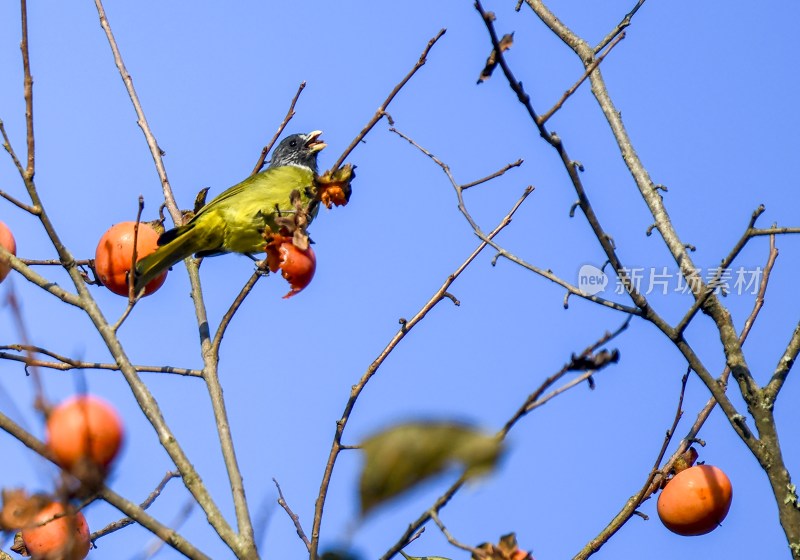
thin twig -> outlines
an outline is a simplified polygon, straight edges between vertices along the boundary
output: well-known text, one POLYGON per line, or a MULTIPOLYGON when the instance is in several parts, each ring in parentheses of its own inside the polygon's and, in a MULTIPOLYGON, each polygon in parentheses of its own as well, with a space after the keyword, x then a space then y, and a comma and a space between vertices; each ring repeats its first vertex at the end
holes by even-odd
POLYGON ((638 0, 636 5, 627 13, 616 27, 594 48, 594 52, 597 53, 601 51, 613 40, 630 25, 633 17, 644 4, 645 0, 638 0))
POLYGON ((311 547, 311 543, 305 533, 300 522, 298 515, 294 513, 284 498, 281 488, 277 480, 273 477, 273 481, 277 489, 279 496, 278 503, 284 510, 288 514, 294 525, 298 535, 305 545, 310 552, 311 547))
POLYGON ((465 544, 455 539, 443 523, 440 518, 437 512, 431 509, 429 512, 431 518, 451 545, 455 546, 457 548, 470 552, 474 558, 479 558, 483 557, 483 553, 476 548, 465 544))
POLYGON ((427 55, 439 39, 446 33, 446 29, 442 28, 428 43, 412 70, 398 83, 361 131, 354 139, 331 168, 338 169, 349 155, 364 138, 367 134, 380 120, 384 116, 389 105, 394 98, 419 69, 427 62, 427 55))
MULTIPOLYGON (((9 345, 0 345, 0 359, 4 359, 23 363, 29 366, 41 367, 64 371, 76 369, 90 369, 120 371, 120 366, 115 363, 106 363, 83 361, 64 356, 37 346, 22 344, 13 344, 9 345), (32 353, 48 355, 58 361, 45 361, 33 357, 32 353), (27 353, 23 356, 2 351, 9 350, 27 353)), ((166 373, 185 376, 198 377, 202 376, 202 371, 198 370, 168 366, 133 365, 138 372, 161 373, 166 373)))
MULTIPOLYGON (((34 181, 35 169, 35 147, 33 109, 33 80, 31 74, 27 11, 27 0, 21 0, 21 50, 23 66, 25 110, 27 157, 27 166, 22 173, 24 184, 32 203, 30 207, 32 213, 38 217, 60 258, 61 262, 75 282, 81 282, 75 274, 74 259, 61 241, 49 217, 45 212, 34 181)), ((60 294, 60 290, 52 282, 44 283, 38 282, 40 278, 33 274, 27 267, 21 268, 18 260, 11 258, 12 267, 21 273, 28 279, 54 294, 71 303, 75 300, 65 294, 60 294)), ((4 142, 9 153, 13 153, 8 138, 4 134, 4 142)), ((14 154, 13 158, 19 170, 20 166, 14 154)))
POLYGON ((431 520, 431 512, 437 512, 444 508, 466 482, 466 477, 463 475, 455 482, 436 500, 431 508, 426 511, 418 518, 408 525, 406 530, 397 542, 385 553, 381 556, 380 560, 390 560, 410 543, 412 539, 423 529, 425 524, 431 520))
POLYGON ((162 152, 149 125, 133 84, 133 80, 125 65, 103 6, 102 0, 94 0, 100 21, 112 51, 114 60, 137 115, 137 123, 143 132, 157 171, 162 187, 166 207, 176 225, 180 225, 183 219, 181 212, 175 201, 162 158, 162 152))
POLYGON ((245 284, 221 320, 211 345, 211 350, 215 356, 218 355, 221 342, 225 332, 231 321, 234 315, 251 291, 257 282, 264 274, 259 271, 255 271, 245 284))
MULTIPOLYGON (((789 372, 796 360, 800 351, 800 324, 799 322, 769 382, 764 389, 764 393, 768 403, 773 403, 784 384, 789 372)), ((756 305, 760 308, 764 301, 764 295, 770 272, 778 255, 778 251, 775 245, 775 237, 773 234, 770 238, 770 259, 765 267, 760 289, 756 299, 756 305)), ((752 326, 753 320, 749 319, 745 323, 743 330, 743 334, 749 331, 752 326)))
MULTIPOLYGON (((500 176, 501 176, 511 169, 522 165, 523 159, 519 159, 514 162, 508 164, 499 170, 485 177, 465 184, 461 184, 460 187, 463 190, 482 184, 500 176)), ((391 131, 395 132, 410 141, 411 140, 400 133, 392 127, 391 131)))
POLYGON ((131 272, 127 276, 128 293, 129 307, 132 307, 133 303, 135 303, 136 295, 134 292, 134 285, 135 285, 133 272, 135 269, 138 258, 138 241, 140 229, 142 213, 144 209, 144 199, 141 194, 138 199, 137 215, 134 224, 134 236, 130 267, 131 272))
MULTIPOLYGON (((37 216, 59 255, 60 261, 76 284, 83 282, 76 273, 73 258, 60 239, 53 225, 44 209, 34 181, 35 169, 35 148, 33 110, 33 81, 31 75, 27 11, 27 0, 21 0, 21 51, 23 65, 27 156, 27 166, 21 173, 24 183, 32 204, 28 209, 37 216)), ((10 261, 12 267, 32 282, 71 304, 82 307, 82 302, 72 294, 68 294, 54 284, 35 274, 15 257, 8 257, 9 253, 2 248, 0 255, 10 261)), ((11 155, 18 169, 22 167, 12 149, 8 138, 3 128, 4 145, 11 155)))
MULTIPOLYGON (((682 408, 686 387, 690 372, 688 371, 682 377, 677 408, 672 424, 665 434, 664 440, 648 477, 641 489, 631 500, 626 506, 628 511, 628 519, 637 513, 637 508, 653 493, 653 482, 658 475, 663 476, 663 471, 658 470, 663 458, 673 437, 678 424, 683 414, 682 408)), ((595 551, 612 537, 623 524, 622 522, 617 525, 611 525, 597 537, 588 544, 586 548, 595 551)))
POLYGON ((552 108, 538 118, 538 124, 544 124, 561 108, 568 98, 574 94, 580 86, 600 64, 611 51, 625 36, 624 32, 616 36, 605 51, 594 60, 585 70, 581 78, 570 88, 565 92, 552 108))
MULTIPOLYGON (((20 262, 28 266, 62 266, 63 264, 60 260, 56 259, 29 259, 21 258, 20 262)), ((92 259, 83 259, 81 260, 76 260, 74 261, 77 266, 86 266, 91 265, 92 259)))
POLYGON ((760 311, 764 304, 766 291, 771 273, 773 269, 779 253, 776 247, 776 240, 773 234, 770 239, 768 258, 764 268, 758 292, 754 302, 754 307, 747 319, 745 320, 740 337, 742 345, 749 334, 760 311))
POLYGON ((749 234, 754 237, 757 236, 778 235, 789 234, 800 234, 800 227, 772 227, 768 228, 759 228, 753 229, 749 234))
MULTIPOLYGON (((116 333, 132 311, 138 299, 134 291, 134 285, 136 264, 138 260, 138 244, 142 213, 144 208, 144 198, 140 195, 138 199, 138 204, 137 215, 134 223, 133 242, 129 272, 127 275, 128 301, 126 308, 118 320, 110 327, 116 333)), ((145 292, 142 291, 142 297, 145 292)))
MULTIPOLYGON (((28 333, 21 309, 13 287, 8 290, 6 301, 10 309, 15 327, 23 343, 22 348, 31 348, 28 333)), ((36 366, 32 365, 30 369, 30 374, 33 381, 35 392, 34 404, 37 409, 42 411, 47 410, 48 406, 40 373, 36 366)), ((33 356, 31 350, 25 350, 26 354, 26 358, 30 360, 33 356)))
POLYGON ((639 504, 643 500, 647 492, 649 485, 655 477, 670 443, 674 435, 680 420, 683 414, 683 403, 688 379, 691 372, 687 371, 683 376, 681 380, 681 385, 679 393, 679 397, 675 415, 671 426, 667 431, 659 453, 654 463, 653 470, 649 479, 640 492, 638 500, 639 504))
POLYGON ((582 383, 585 381, 590 381, 597 372, 596 370, 588 370, 577 376, 550 392, 538 398, 526 407, 526 413, 540 407, 559 395, 565 392, 573 387, 582 383))
POLYGON ((262 150, 261 154, 251 174, 254 175, 262 169, 265 163, 268 154, 283 131, 289 122, 295 115, 295 106, 302 92, 306 86, 306 82, 304 80, 299 86, 297 91, 292 100, 286 115, 272 138, 262 150))
POLYGON ((35 174, 35 145, 33 115, 33 82, 30 63, 28 34, 27 11, 27 0, 21 0, 21 47, 24 76, 25 119, 26 125, 27 151, 27 166, 24 173, 24 178, 27 183, 32 182, 35 174))
POLYGON ((24 203, 20 201, 4 191, 0 190, 0 197, 5 198, 5 199, 21 209, 33 215, 37 215, 40 213, 37 208, 24 203))
MULTIPOLYGON (((463 197, 464 185, 460 185, 454 177, 448 165, 440 160, 432 153, 407 135, 393 127, 388 129, 404 139, 427 156, 442 169, 450 181, 457 194, 459 201, 459 209, 463 214, 475 233, 481 240, 486 242, 496 250, 500 256, 563 287, 567 292, 609 308, 633 315, 643 315, 642 311, 637 308, 624 305, 583 291, 564 280, 550 270, 538 267, 518 257, 487 237, 467 209, 463 197)), ((466 183, 471 186, 477 182, 466 183)))
MULTIPOLYGON (((704 292, 695 299, 692 305, 679 322, 674 329, 675 336, 681 336, 696 314, 705 303, 708 298, 714 293, 717 288, 717 284, 725 270, 729 268, 735 259, 753 237, 751 232, 754 230, 756 221, 765 211, 764 205, 760 205, 751 215, 748 225, 740 238, 725 258, 723 258, 713 278, 708 281, 704 292)), ((691 278, 686 278, 687 282, 695 281, 691 278)))
POLYGON ((633 316, 629 316, 614 332, 608 332, 578 355, 573 355, 571 361, 567 363, 557 372, 546 378, 538 388, 528 396, 526 400, 498 433, 498 437, 504 438, 517 422, 531 411, 544 392, 568 372, 578 369, 587 369, 592 373, 596 372, 610 364, 618 361, 618 353, 614 352, 599 353, 596 357, 595 353, 600 347, 618 336, 627 329, 633 316), (592 368, 580 367, 584 362, 591 363, 592 368))
MULTIPOLYGON (((14 150, 7 133, 3 122, 0 118, 0 133, 3 139, 3 146, 11 158, 20 175, 23 180, 25 179, 25 171, 14 150)), ((8 199, 10 200, 19 206, 24 207, 23 203, 14 202, 14 200, 8 199)))
MULTIPOLYGON (((180 477, 180 473, 176 471, 168 471, 157 486, 143 502, 139 506, 143 510, 147 510, 161 494, 169 481, 176 477, 180 477)), ((130 517, 126 517, 117 521, 110 523, 101 529, 90 534, 90 541, 93 543, 100 538, 137 522, 130 517)))
POLYGON ((0 258, 9 263, 12 268, 23 276, 27 280, 66 303, 79 308, 84 308, 81 298, 72 293, 68 292, 56 284, 51 280, 42 276, 35 272, 20 259, 19 259, 0 245, 0 258))

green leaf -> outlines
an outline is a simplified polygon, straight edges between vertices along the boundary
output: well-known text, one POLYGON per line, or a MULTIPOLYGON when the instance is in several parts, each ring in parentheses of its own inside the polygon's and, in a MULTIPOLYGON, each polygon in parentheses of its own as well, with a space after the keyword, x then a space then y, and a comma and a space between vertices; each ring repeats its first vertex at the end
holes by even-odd
POLYGON ((494 468, 503 450, 502 442, 494 436, 465 425, 451 422, 412 422, 395 426, 371 436, 360 445, 366 456, 360 482, 361 513, 365 514, 381 503, 406 491, 418 484, 454 465, 461 465, 466 477, 471 478, 490 471, 494 468))

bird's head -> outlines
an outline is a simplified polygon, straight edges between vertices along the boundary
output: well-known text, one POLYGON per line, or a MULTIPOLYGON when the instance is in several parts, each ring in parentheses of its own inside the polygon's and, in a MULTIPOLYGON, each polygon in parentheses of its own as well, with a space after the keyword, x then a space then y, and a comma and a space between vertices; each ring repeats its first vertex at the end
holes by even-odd
POLYGON ((281 166, 292 165, 309 168, 317 173, 317 157, 319 152, 328 145, 320 139, 322 131, 313 131, 306 134, 294 134, 287 137, 280 142, 274 152, 270 163, 270 167, 277 167, 281 166))

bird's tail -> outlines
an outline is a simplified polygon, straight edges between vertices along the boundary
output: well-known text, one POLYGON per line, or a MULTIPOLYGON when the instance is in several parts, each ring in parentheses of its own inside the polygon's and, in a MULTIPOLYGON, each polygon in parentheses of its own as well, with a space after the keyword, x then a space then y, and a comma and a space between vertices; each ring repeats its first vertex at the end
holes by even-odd
POLYGON ((156 251, 138 261, 135 266, 134 279, 134 293, 138 294, 150 282, 172 266, 194 253, 197 249, 193 233, 195 224, 191 221, 189 224, 169 230, 160 236, 158 242, 160 246, 156 251))

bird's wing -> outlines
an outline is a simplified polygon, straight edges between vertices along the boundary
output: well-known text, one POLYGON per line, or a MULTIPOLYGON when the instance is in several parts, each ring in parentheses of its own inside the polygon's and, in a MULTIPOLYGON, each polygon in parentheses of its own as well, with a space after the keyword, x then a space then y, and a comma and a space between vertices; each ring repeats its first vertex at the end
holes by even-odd
POLYGON ((282 209, 291 209, 289 196, 292 190, 305 188, 312 185, 314 180, 313 170, 303 168, 290 165, 270 168, 246 179, 238 184, 227 189, 201 208, 194 218, 195 220, 208 209, 214 207, 226 206, 226 202, 246 191, 256 189, 263 189, 267 192, 259 192, 259 197, 266 201, 269 195, 276 200, 270 200, 270 204, 262 204, 259 208, 272 210, 272 204, 277 204, 282 209))
POLYGON ((195 218, 204 213, 207 209, 235 196, 254 184, 260 180, 263 180, 265 175, 271 171, 268 169, 258 174, 254 175, 227 189, 218 195, 199 210, 195 216, 195 218))

